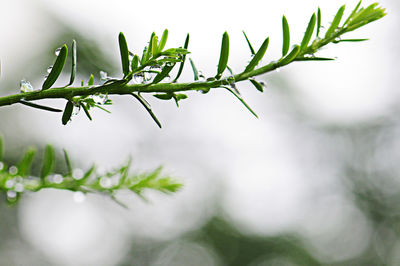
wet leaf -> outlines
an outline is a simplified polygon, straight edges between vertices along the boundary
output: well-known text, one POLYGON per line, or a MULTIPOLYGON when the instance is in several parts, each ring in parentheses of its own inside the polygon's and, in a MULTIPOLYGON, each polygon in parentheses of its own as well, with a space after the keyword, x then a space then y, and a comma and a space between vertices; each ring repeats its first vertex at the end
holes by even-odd
POLYGON ((70 119, 72 115, 74 105, 73 104, 71 101, 67 101, 63 114, 62 119, 62 124, 65 125, 67 124, 70 119))
POLYGON ((244 71, 245 72, 249 72, 253 70, 259 63, 264 56, 267 50, 269 43, 269 38, 270 37, 266 38, 257 52, 249 63, 246 67, 244 71))
POLYGON ((161 38, 160 43, 159 41, 158 51, 161 52, 164 48, 166 44, 168 36, 168 31, 169 30, 165 29, 161 38))
POLYGON ((53 66, 50 73, 45 81, 42 86, 42 90, 46 90, 50 88, 55 83, 62 71, 65 64, 68 52, 68 47, 64 44, 61 48, 59 53, 53 66))
POLYGON ((282 19, 283 37, 282 55, 283 56, 284 56, 288 53, 290 44, 290 33, 289 26, 287 20, 285 16, 284 15, 282 19))
POLYGON ((255 51, 252 46, 245 32, 243 31, 242 31, 244 35, 245 38, 250 50, 251 54, 254 55, 255 53, 255 51))
POLYGON ((279 65, 282 66, 283 66, 288 64, 296 58, 300 51, 300 47, 299 45, 295 45, 291 52, 285 57, 279 61, 279 65))
POLYGON ((258 91, 263 92, 263 88, 264 89, 262 84, 261 84, 257 81, 254 79, 249 79, 249 80, 254 86, 258 91))
POLYGON ((305 33, 303 39, 301 43, 301 50, 304 50, 308 45, 310 41, 315 27, 316 21, 316 17, 315 12, 311 17, 309 22, 305 33))
POLYGON ((219 79, 224 71, 225 71, 228 61, 229 55, 229 37, 227 32, 224 32, 222 40, 220 56, 217 72, 216 78, 219 79))
POLYGON ((33 148, 29 148, 25 153, 23 158, 20 162, 18 166, 18 175, 24 177, 28 175, 29 175, 34 158, 36 154, 36 150, 33 148))
MULTIPOLYGON (((172 81, 175 82, 176 82, 181 75, 181 74, 183 70, 184 65, 186 58, 186 54, 182 56, 182 62, 181 62, 179 67, 178 72, 174 80, 172 81)), ((189 34, 187 34, 184 45, 184 49, 187 50, 189 43, 189 34)))
POLYGON ((154 77, 156 78, 154 78, 152 83, 157 83, 161 82, 164 78, 166 78, 171 71, 175 65, 176 64, 171 64, 173 65, 168 65, 164 66, 161 72, 154 77))
POLYGON ((343 15, 345 9, 345 5, 344 5, 340 7, 335 16, 332 22, 330 27, 328 29, 325 35, 325 38, 329 38, 335 31, 338 27, 343 15))
POLYGON ((320 8, 318 8, 317 15, 317 24, 316 35, 317 39, 319 36, 321 25, 321 21, 322 17, 321 16, 321 12, 320 8))
POLYGON ((128 75, 130 70, 129 67, 129 52, 126 40, 124 35, 121 31, 119 34, 119 44, 120 52, 122 67, 123 72, 124 76, 126 76, 128 75))

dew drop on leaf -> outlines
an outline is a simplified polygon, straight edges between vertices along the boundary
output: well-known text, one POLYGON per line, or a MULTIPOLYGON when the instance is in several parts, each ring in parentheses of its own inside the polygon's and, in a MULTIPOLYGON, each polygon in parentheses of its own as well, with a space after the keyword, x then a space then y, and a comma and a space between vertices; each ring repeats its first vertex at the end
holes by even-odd
POLYGON ((50 73, 52 70, 53 66, 49 66, 46 71, 48 72, 46 73, 50 73))
POLYGON ((106 177, 102 177, 100 180, 100 185, 104 188, 110 188, 112 185, 112 180, 110 178, 106 177))
POLYGON ((78 169, 74 169, 72 175, 74 179, 79 180, 83 178, 84 174, 84 173, 81 169, 77 168, 78 169))
POLYGON ((23 80, 21 80, 20 83, 20 91, 23 93, 30 92, 34 91, 34 89, 32 85, 31 85, 29 81, 23 80))
POLYGON ((24 185, 21 183, 17 183, 15 186, 15 191, 18 192, 23 192, 24 190, 24 185))
POLYGON ((61 50, 61 47, 57 48, 55 51, 55 55, 58 56, 61 50))
POLYGON ((97 104, 101 104, 99 105, 106 104, 104 103, 108 100, 108 96, 103 94, 97 94, 92 96, 93 101, 97 104))
POLYGON ((11 166, 9 169, 9 173, 12 175, 13 175, 17 174, 18 170, 19 169, 15 166, 11 166))
POLYGON ((52 178, 52 182, 57 183, 55 184, 59 184, 63 182, 63 178, 62 175, 58 174, 55 174, 52 178))
POLYGON ((11 180, 7 180, 5 184, 5 187, 9 189, 13 188, 16 182, 15 183, 15 179, 9 179, 11 180))
POLYGON ((14 191, 13 190, 9 190, 7 193, 7 197, 10 199, 15 199, 17 195, 18 194, 14 191))

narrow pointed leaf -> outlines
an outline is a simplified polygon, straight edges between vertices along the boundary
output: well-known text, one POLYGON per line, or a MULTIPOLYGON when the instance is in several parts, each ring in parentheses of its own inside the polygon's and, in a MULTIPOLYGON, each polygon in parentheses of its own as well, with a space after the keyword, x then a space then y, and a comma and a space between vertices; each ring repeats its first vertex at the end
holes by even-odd
POLYGON ((190 57, 189 59, 194 75, 194 79, 195 81, 199 80, 198 70, 197 69, 192 59, 190 57))
POLYGON ((41 172, 41 177, 43 181, 52 171, 53 171, 55 158, 55 153, 53 148, 51 145, 47 145, 45 149, 43 162, 41 172))
POLYGON ((295 45, 295 46, 291 52, 285 57, 279 61, 279 65, 282 66, 289 64, 292 61, 296 58, 300 51, 300 47, 299 45, 295 45))
POLYGON ((341 39, 337 41, 332 42, 334 43, 345 42, 361 42, 370 40, 366 38, 364 39, 341 39))
POLYGON ((62 71, 65 64, 68 52, 68 47, 64 44, 61 48, 59 53, 53 66, 51 71, 42 86, 42 90, 46 90, 50 88, 55 83, 62 71))
POLYGON ((132 71, 135 71, 137 69, 139 62, 139 57, 138 55, 134 55, 132 59, 131 66, 132 71))
POLYGON ((88 82, 88 86, 93 86, 94 84, 94 78, 93 74, 91 74, 89 79, 88 82))
POLYGON ((75 79, 77 67, 76 65, 77 59, 77 53, 76 42, 74 39, 72 42, 72 46, 71 63, 71 71, 70 80, 67 86, 68 86, 72 85, 75 79))
POLYGON ((73 170, 72 165, 69 158, 67 151, 64 148, 63 150, 64 156, 68 172, 67 171, 67 175, 72 175, 73 170))
POLYGON ((144 107, 148 112, 152 118, 158 126, 160 128, 162 128, 161 124, 156 116, 153 112, 150 105, 147 102, 147 101, 142 98, 139 94, 131 93, 131 95, 137 99, 144 107))
POLYGON ((301 50, 304 50, 308 45, 310 41, 315 27, 316 21, 316 17, 315 12, 310 19, 305 33, 303 39, 301 43, 301 50))
POLYGON ((228 87, 224 87, 226 86, 222 87, 224 88, 231 92, 245 107, 257 118, 258 118, 257 114, 255 113, 243 99, 240 95, 238 95, 235 91, 228 87))
POLYGON ((172 99, 174 95, 171 93, 166 93, 162 94, 154 94, 153 96, 161 100, 168 100, 172 99))
POLYGON ((328 29, 325 35, 325 38, 329 38, 335 31, 338 27, 343 15, 345 9, 345 5, 344 5, 340 7, 333 20, 330 27, 328 29))
POLYGON ((65 125, 67 124, 70 119, 72 115, 74 105, 73 104, 71 101, 67 101, 63 114, 62 119, 62 124, 65 125))
POLYGON ((155 34, 152 41, 152 52, 153 56, 156 56, 158 53, 158 38, 155 34))
POLYGON ((263 85, 254 79, 249 79, 250 81, 258 91, 263 92, 263 85))
POLYGON ((225 71, 228 61, 229 55, 229 37, 227 32, 224 32, 222 40, 220 56, 217 72, 216 78, 219 79, 224 71, 225 71))
POLYGON ((85 113, 88 118, 88 119, 92 121, 92 117, 91 117, 88 109, 84 103, 81 103, 81 107, 82 107, 85 113))
POLYGON ((176 64, 171 64, 173 65, 168 65, 164 66, 164 67, 160 73, 156 75, 152 83, 157 83, 161 82, 164 78, 168 76, 168 75, 171 71, 175 65, 176 64))
POLYGON ((322 20, 321 14, 321 10, 322 9, 318 8, 317 15, 317 24, 316 35, 317 39, 319 36, 321 25, 321 18, 322 20))
MULTIPOLYGON (((180 76, 183 70, 184 65, 186 58, 186 54, 182 56, 182 62, 180 64, 180 68, 179 66, 178 72, 174 80, 172 81, 175 82, 176 82, 180 76)), ((187 49, 189 44, 189 34, 187 34, 184 45, 184 49, 187 49)))
POLYGON ((87 169, 89 170, 85 172, 83 176, 78 182, 80 183, 84 183, 91 175, 94 171, 96 167, 94 166, 96 165, 92 165, 90 169, 87 169))
POLYGON ((124 76, 127 76, 130 70, 129 69, 129 52, 126 40, 124 35, 121 31, 119 34, 119 44, 120 52, 122 67, 123 72, 124 76))
POLYGON ((362 0, 360 0, 349 16, 346 20, 343 25, 349 24, 348 23, 353 17, 357 12, 362 2, 362 0))
POLYGON ((169 30, 165 29, 161 38, 160 43, 159 41, 158 51, 161 52, 164 48, 166 44, 168 36, 168 31, 169 30))
POLYGON ((146 50, 145 62, 147 62, 151 57, 152 53, 153 41, 155 36, 156 36, 154 31, 151 35, 147 51, 146 50))
POLYGON ((28 175, 29 175, 34 158, 36 154, 36 150, 32 148, 29 148, 25 153, 23 158, 20 162, 18 166, 18 175, 24 177, 28 175))
POLYGON ((290 44, 290 33, 289 26, 287 20, 285 16, 284 15, 282 19, 283 37, 282 54, 282 56, 284 56, 288 53, 290 44))
POLYGON ((253 70, 258 64, 264 56, 267 50, 269 43, 269 38, 270 37, 266 38, 257 52, 247 66, 244 72, 248 72, 253 70))
POLYGON ((62 110, 50 107, 45 106, 22 100, 20 100, 19 103, 20 103, 27 106, 43 110, 54 112, 62 112, 62 110))
POLYGON ((250 50, 251 54, 254 55, 255 53, 255 51, 252 46, 245 32, 243 31, 242 31, 244 35, 245 38, 250 50))
POLYGON ((296 58, 295 61, 331 61, 335 60, 334 58, 330 58, 318 57, 305 57, 301 58, 296 58))

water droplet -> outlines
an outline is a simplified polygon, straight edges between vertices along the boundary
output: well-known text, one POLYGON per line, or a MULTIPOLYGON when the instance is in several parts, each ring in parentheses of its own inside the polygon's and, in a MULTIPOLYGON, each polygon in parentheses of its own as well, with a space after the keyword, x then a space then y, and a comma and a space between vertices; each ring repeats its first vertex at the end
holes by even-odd
POLYGON ((104 83, 108 80, 109 80, 108 73, 103 71, 100 71, 100 80, 103 84, 104 83))
POLYGON ((205 77, 203 73, 201 72, 203 71, 198 71, 199 82, 200 81, 205 81, 205 77))
POLYGON ((21 183, 17 183, 15 186, 15 191, 18 192, 23 192, 24 190, 24 185, 21 183))
POLYGON ((46 73, 50 73, 52 70, 53 66, 49 66, 46 71, 48 72, 46 73))
POLYGON ((21 80, 20 83, 20 91, 24 93, 29 92, 35 91, 35 90, 32 85, 31 85, 29 81, 23 80, 21 80))
POLYGON ((0 161, 0 170, 3 170, 4 166, 4 163, 0 161))
POLYGON ((135 83, 139 84, 143 84, 144 82, 144 73, 142 72, 135 74, 133 77, 135 83))
POLYGON ((12 175, 13 175, 17 174, 18 170, 19 169, 15 166, 11 166, 9 169, 9 173, 12 175))
POLYGON ((10 189, 10 188, 14 187, 15 183, 16 183, 15 180, 16 179, 10 179, 6 181, 5 186, 5 187, 10 189))
POLYGON ((55 55, 58 56, 61 50, 61 47, 57 48, 55 51, 55 55))
POLYGON ((340 42, 341 40, 341 38, 340 37, 336 37, 334 40, 334 42, 340 42))
POLYGON ((15 199, 17 195, 18 194, 14 191, 12 190, 8 190, 10 191, 7 191, 7 197, 11 199, 15 199))
POLYGON ((86 196, 83 192, 79 191, 75 191, 77 192, 74 192, 73 196, 73 200, 77 203, 81 203, 85 201, 86 197, 86 196))
POLYGON ((280 68, 276 68, 275 70, 276 72, 280 72, 280 68))
POLYGON ((81 109, 81 106, 79 105, 74 105, 72 116, 73 114, 74 116, 78 115, 81 109))
POLYGON ((59 184, 63 182, 63 176, 59 174, 55 174, 52 179, 52 183, 53 182, 57 184, 59 184))
POLYGON ((93 95, 92 98, 96 104, 100 104, 101 105, 105 103, 108 99, 108 96, 103 94, 95 94, 97 95, 93 95))
POLYGON ((104 188, 111 188, 112 184, 112 180, 110 178, 106 177, 102 177, 100 180, 100 185, 104 188))
POLYGON ((83 178, 84 174, 84 172, 80 169, 78 168, 73 170, 73 174, 72 175, 74 179, 79 180, 83 178))
POLYGON ((267 84, 265 82, 261 81, 259 82, 265 89, 267 86, 267 84))

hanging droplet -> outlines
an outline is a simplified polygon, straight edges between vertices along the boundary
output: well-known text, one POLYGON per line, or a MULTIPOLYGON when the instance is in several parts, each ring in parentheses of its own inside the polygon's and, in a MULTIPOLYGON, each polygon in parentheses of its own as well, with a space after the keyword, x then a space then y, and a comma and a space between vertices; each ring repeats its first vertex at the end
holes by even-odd
POLYGON ((100 180, 100 185, 104 188, 111 188, 112 184, 112 180, 110 178, 106 177, 102 177, 100 180))
POLYGON ((275 70, 276 72, 280 72, 280 68, 276 68, 275 70))
POLYGON ((52 179, 53 182, 57 184, 59 184, 63 182, 63 176, 59 174, 55 174, 52 179))
POLYGON ((74 192, 73 196, 73 200, 77 203, 81 203, 85 201, 86 197, 86 196, 83 192, 79 191, 75 191, 77 192, 74 192))
POLYGON ((21 183, 17 183, 15 186, 15 191, 18 192, 23 192, 24 190, 24 185, 21 183))
POLYGON ((5 187, 9 189, 13 188, 15 184, 16 184, 15 179, 10 179, 6 181, 5 186, 5 187))
POLYGON ((334 40, 334 42, 340 42, 341 40, 341 38, 340 37, 336 37, 334 40))
POLYGON ((135 83, 139 84, 143 84, 144 82, 144 74, 145 73, 141 72, 136 74, 133 76, 133 78, 135 82, 135 83))
POLYGON ((61 47, 57 48, 55 51, 55 55, 58 56, 61 50, 61 47))
POLYGON ((108 76, 107 72, 101 71, 100 72, 100 81, 104 83, 105 82, 109 79, 108 76))
POLYGON ((206 80, 204 74, 203 75, 202 71, 198 71, 199 82, 200 81, 205 81, 206 80))
POLYGON ((10 191, 7 191, 7 197, 10 199, 15 199, 17 195, 18 194, 14 191, 12 190, 8 190, 10 191))
POLYGON ((97 104, 103 105, 108 100, 108 96, 103 94, 97 94, 92 96, 93 101, 97 104))
POLYGON ((35 91, 35 90, 32 85, 31 85, 29 81, 23 80, 21 80, 20 83, 20 90, 22 93, 31 92, 35 91))
POLYGON ((168 75, 162 80, 165 82, 169 82, 171 79, 170 75, 168 75))
POLYGON ((84 174, 84 173, 81 169, 77 168, 78 169, 74 169, 72 175, 74 179, 79 180, 83 178, 84 174))
POLYGON ((15 166, 11 166, 9 169, 9 173, 12 175, 16 175, 18 171, 18 168, 15 166))
POLYGON ((81 109, 81 106, 78 104, 74 105, 74 106, 72 114, 73 115, 75 116, 78 115, 81 109))
POLYGON ((50 73, 52 70, 53 66, 49 66, 47 69, 47 73, 50 73))

